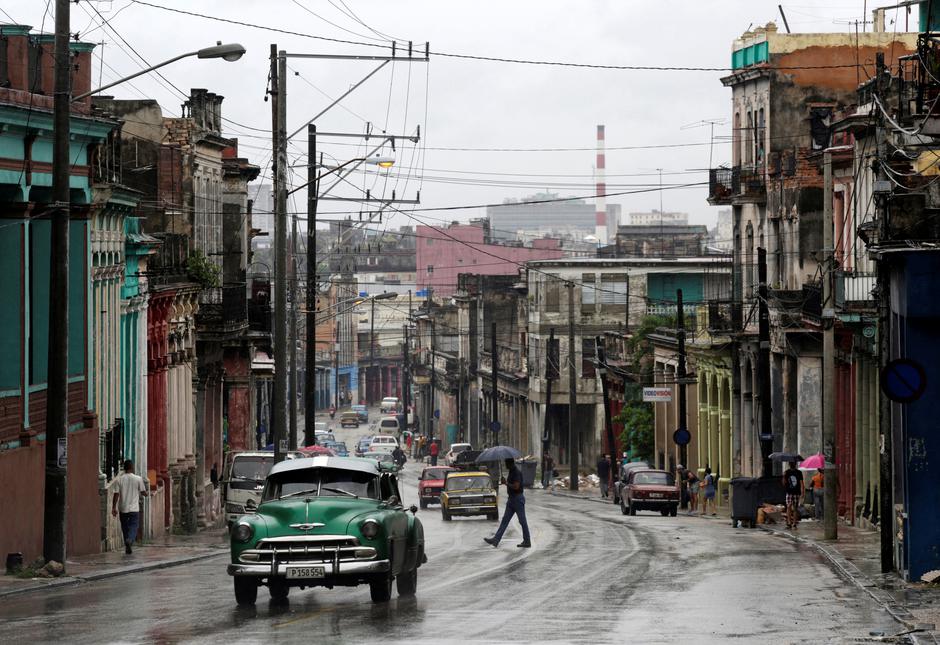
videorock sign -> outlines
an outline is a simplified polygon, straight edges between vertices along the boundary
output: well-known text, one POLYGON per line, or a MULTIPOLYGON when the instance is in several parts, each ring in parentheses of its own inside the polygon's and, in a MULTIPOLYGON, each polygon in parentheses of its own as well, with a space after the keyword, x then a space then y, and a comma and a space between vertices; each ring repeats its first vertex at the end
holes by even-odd
POLYGON ((63 437, 58 439, 57 448, 57 465, 59 468, 63 468, 67 467, 67 438, 63 437))
POLYGON ((672 399, 672 389, 670 388, 644 387, 642 395, 644 402, 670 402, 672 399))

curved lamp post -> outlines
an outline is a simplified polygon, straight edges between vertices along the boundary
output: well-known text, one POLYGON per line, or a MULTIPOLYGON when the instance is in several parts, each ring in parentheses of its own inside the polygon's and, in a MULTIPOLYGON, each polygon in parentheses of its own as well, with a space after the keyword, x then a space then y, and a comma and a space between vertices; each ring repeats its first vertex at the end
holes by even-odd
POLYGON ((182 54, 123 78, 117 80, 111 83, 73 97, 72 101, 78 101, 130 80, 187 57, 196 57, 201 59, 220 58, 229 62, 237 61, 246 53, 246 49, 241 45, 236 43, 230 44, 223 44, 219 41, 216 45, 195 51, 182 54))

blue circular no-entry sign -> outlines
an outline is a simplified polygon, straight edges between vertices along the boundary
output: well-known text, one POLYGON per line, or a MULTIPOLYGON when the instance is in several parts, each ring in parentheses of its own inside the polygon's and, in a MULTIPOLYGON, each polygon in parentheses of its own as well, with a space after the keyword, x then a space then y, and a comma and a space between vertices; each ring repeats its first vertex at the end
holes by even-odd
POLYGON ((495 432, 499 432, 501 428, 501 425, 499 421, 492 421, 490 425, 490 427, 491 431, 495 432))
POLYGON ((673 439, 674 443, 680 446, 686 445, 690 443, 691 439, 691 435, 690 431, 684 428, 680 428, 675 431, 673 435, 673 439))
POLYGON ((882 370, 880 376, 881 389, 890 400, 900 403, 910 403, 920 398, 925 391, 927 384, 926 374, 922 365, 911 359, 902 358, 889 361, 882 370))

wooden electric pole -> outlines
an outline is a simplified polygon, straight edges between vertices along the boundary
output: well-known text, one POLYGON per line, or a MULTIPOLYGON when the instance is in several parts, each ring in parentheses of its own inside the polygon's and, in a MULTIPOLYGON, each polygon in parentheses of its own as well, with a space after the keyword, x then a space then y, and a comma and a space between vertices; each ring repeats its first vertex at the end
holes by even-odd
POLYGON ((823 214, 822 310, 823 340, 823 390, 822 394, 823 406, 823 453, 825 457, 823 525, 825 539, 833 540, 838 538, 837 513, 837 471, 835 465, 835 355, 834 332, 834 308, 832 284, 833 272, 834 233, 833 212, 833 185, 831 152, 825 151, 823 155, 824 175, 823 214))
POLYGON ((576 492, 579 487, 579 435, 576 423, 577 383, 576 379, 575 354, 574 284, 568 281, 567 285, 568 297, 568 351, 567 355, 569 391, 568 430, 568 445, 570 474, 569 479, 569 489, 576 492))

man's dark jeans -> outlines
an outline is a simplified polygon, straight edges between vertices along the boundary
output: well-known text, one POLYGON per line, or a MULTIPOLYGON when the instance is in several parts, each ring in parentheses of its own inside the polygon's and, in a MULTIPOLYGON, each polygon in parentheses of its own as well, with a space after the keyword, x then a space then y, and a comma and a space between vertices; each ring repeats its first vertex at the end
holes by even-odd
POLYGON ((523 534, 523 540, 526 544, 530 542, 530 535, 525 512, 525 499, 523 494, 509 496, 499 528, 492 539, 498 544, 502 537, 513 515, 517 515, 523 534))
POLYGON ((130 512, 128 513, 120 513, 119 516, 125 545, 132 544, 135 542, 139 526, 140 516, 140 512, 130 512))

